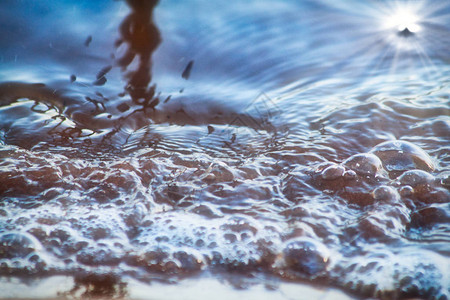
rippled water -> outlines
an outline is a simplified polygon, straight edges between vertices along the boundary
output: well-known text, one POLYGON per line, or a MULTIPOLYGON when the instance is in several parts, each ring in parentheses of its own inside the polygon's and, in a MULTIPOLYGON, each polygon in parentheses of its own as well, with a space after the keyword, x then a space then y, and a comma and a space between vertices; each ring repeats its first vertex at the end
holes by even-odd
MULTIPOLYGON (((283 282, 305 283, 326 288, 337 288, 356 297, 450 299, 450 98, 450 3, 445 1, 297 1, 176 1, 57 1, 5 0, 0 5, 0 274, 2 278, 36 279, 62 275, 75 278, 75 286, 63 294, 84 292, 84 296, 126 296, 133 292, 128 283, 135 280, 148 284, 156 281, 181 282, 207 275, 245 290, 255 284, 267 285, 267 291, 280 289, 283 282)), ((8 296, 15 285, 8 284, 0 296, 8 296)))

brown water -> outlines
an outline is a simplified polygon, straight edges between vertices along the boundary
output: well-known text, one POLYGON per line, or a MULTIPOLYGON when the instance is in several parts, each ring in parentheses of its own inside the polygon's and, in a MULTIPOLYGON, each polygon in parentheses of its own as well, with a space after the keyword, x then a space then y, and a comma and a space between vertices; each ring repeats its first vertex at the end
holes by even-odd
POLYGON ((450 299, 450 99, 450 3, 433 1, 390 2, 330 1, 160 1, 60 1, 56 2, 7 0, 0 3, 0 273, 0 297, 30 297, 12 290, 28 282, 61 276, 73 278, 73 288, 61 287, 61 295, 131 297, 148 284, 165 281, 184 288, 187 282, 225 281, 244 295, 255 285, 266 286, 253 296, 276 291, 285 296, 286 284, 319 286, 326 289, 337 288, 356 297, 450 299), (404 25, 391 22, 397 10, 418 13, 404 25), (15 279, 6 285, 4 278, 15 279))

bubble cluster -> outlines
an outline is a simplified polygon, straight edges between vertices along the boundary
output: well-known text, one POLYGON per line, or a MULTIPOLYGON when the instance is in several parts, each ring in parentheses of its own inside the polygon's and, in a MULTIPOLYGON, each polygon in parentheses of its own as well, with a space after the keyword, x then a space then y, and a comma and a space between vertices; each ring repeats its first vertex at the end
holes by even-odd
POLYGON ((0 188, 4 201, 0 206, 0 275, 19 275, 40 273, 93 275, 110 274, 129 275, 144 281, 154 278, 180 278, 206 272, 252 274, 260 271, 283 279, 322 282, 331 280, 354 292, 372 297, 394 295, 393 284, 402 288, 400 295, 442 295, 443 271, 435 268, 433 261, 421 270, 424 281, 409 263, 395 269, 406 274, 389 273, 390 284, 385 286, 379 278, 372 280, 369 274, 378 275, 389 270, 383 259, 398 259, 397 253, 385 254, 386 249, 377 249, 378 245, 395 245, 407 237, 412 240, 428 232, 445 231, 449 218, 447 205, 449 197, 445 173, 436 175, 432 169, 424 170, 424 163, 417 163, 420 147, 402 148, 411 152, 405 157, 382 144, 367 153, 357 153, 339 161, 328 161, 307 155, 290 168, 291 156, 282 157, 276 152, 246 160, 212 161, 208 153, 167 154, 163 151, 156 156, 153 149, 140 150, 134 155, 101 160, 45 154, 5 145, 1 150, 0 176, 3 184, 0 188), (363 247, 375 247, 368 252, 372 257, 360 256, 363 247))
POLYGON ((368 153, 360 153, 351 156, 339 164, 328 162, 321 163, 315 166, 312 176, 312 184, 325 193, 332 193, 339 196, 349 203, 357 205, 364 209, 356 220, 345 227, 345 231, 349 240, 362 238, 368 242, 395 240, 408 233, 409 228, 430 228, 435 224, 444 224, 448 214, 439 205, 450 202, 450 193, 443 182, 430 173, 435 168, 429 155, 417 146, 403 141, 389 141, 377 145, 368 153))
POLYGON ((348 261, 342 273, 342 277, 336 279, 339 281, 346 282, 347 286, 363 295, 367 297, 388 298, 409 298, 419 294, 426 298, 446 299, 448 296, 447 287, 449 282, 445 275, 448 271, 448 265, 441 265, 446 262, 445 258, 432 252, 424 250, 419 253, 407 248, 401 248, 398 255, 386 249, 380 249, 372 254, 368 254, 364 256, 354 257, 352 261, 348 261))
POLYGON ((165 264, 171 261, 177 265, 182 264, 180 258, 186 259, 190 257, 187 261, 197 262, 191 265, 197 270, 204 265, 209 264, 217 267, 250 269, 261 264, 266 259, 265 255, 274 251, 273 247, 280 239, 279 233, 249 217, 237 217, 213 219, 193 215, 189 217, 182 213, 173 213, 165 216, 155 216, 147 219, 152 225, 144 229, 132 242, 144 250, 144 253, 158 249, 166 254, 160 263, 165 264), (179 249, 183 249, 187 254, 179 254, 179 249))

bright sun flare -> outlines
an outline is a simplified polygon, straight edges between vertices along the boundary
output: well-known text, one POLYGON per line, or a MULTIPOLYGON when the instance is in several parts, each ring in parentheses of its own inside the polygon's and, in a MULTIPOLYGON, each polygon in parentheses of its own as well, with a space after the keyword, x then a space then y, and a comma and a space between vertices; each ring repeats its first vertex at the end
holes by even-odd
POLYGON ((418 33, 421 29, 419 16, 411 10, 407 9, 399 9, 387 19, 386 24, 387 27, 392 28, 400 32, 408 31, 411 33, 418 33))

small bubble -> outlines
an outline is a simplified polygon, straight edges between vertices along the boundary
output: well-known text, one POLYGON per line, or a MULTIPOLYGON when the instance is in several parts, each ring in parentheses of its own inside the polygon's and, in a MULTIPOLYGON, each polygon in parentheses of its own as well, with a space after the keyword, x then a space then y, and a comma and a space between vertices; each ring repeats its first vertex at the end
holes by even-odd
POLYGON ((227 233, 228 234, 224 234, 224 238, 230 243, 233 243, 237 241, 237 238, 235 234, 227 233))
POLYGON ((351 180, 356 178, 357 176, 356 172, 352 170, 347 170, 346 172, 345 170, 344 177, 346 179, 351 180))
POLYGON ((215 242, 212 242, 208 244, 208 248, 213 249, 213 248, 217 248, 218 246, 219 245, 215 242))
POLYGON ((165 236, 157 236, 155 239, 155 241, 159 242, 157 243, 163 242, 167 242, 169 241, 169 237, 165 236))
POLYGON ((445 174, 442 174, 439 176, 441 185, 445 187, 450 188, 450 172, 449 172, 445 174))
POLYGON ((313 276, 325 271, 329 262, 329 257, 330 255, 328 249, 321 243, 310 238, 302 237, 288 243, 283 250, 283 254, 288 268, 302 273, 308 276, 313 276))
POLYGON ((205 246, 205 242, 201 239, 200 239, 196 241, 195 246, 200 248, 205 246))
POLYGON ((431 227, 436 224, 443 223, 441 224, 446 224, 450 222, 450 214, 444 207, 436 206, 431 206, 420 209, 412 214, 411 225, 418 228, 423 227, 427 228, 431 227))
POLYGON ((350 157, 342 163, 348 168, 359 174, 364 175, 376 176, 379 172, 383 170, 382 163, 380 159, 376 156, 372 154, 368 153, 364 153, 360 154, 357 154, 350 157))
POLYGON ((373 194, 374 200, 379 201, 390 201, 397 200, 399 199, 399 195, 395 189, 391 187, 387 186, 380 186, 373 191, 373 194))
POLYGON ((334 180, 340 178, 344 175, 345 169, 345 168, 339 165, 331 165, 323 170, 321 174, 322 178, 325 180, 334 180))
POLYGON ((200 270, 202 268, 203 264, 203 260, 195 255, 191 253, 188 253, 184 251, 178 251, 173 254, 174 258, 175 258, 180 262, 182 270, 185 271, 191 272, 200 270))
POLYGON ((87 236, 95 240, 98 240, 106 238, 110 236, 111 234, 110 228, 102 227, 99 223, 98 226, 94 227, 95 226, 89 227, 87 228, 86 232, 87 236))
POLYGON ((412 187, 408 185, 404 186, 402 186, 399 191, 400 195, 405 197, 410 196, 412 195, 414 191, 412 187))
POLYGON ((421 185, 431 183, 434 181, 434 177, 430 174, 424 171, 420 170, 413 170, 405 172, 398 179, 399 182, 404 185, 408 185, 414 187, 418 187, 416 186, 421 185))
POLYGON ((102 248, 98 249, 89 247, 90 248, 83 249, 76 257, 77 261, 82 264, 92 266, 101 266, 105 265, 110 266, 117 266, 120 262, 121 258, 117 255, 111 250, 102 248))

